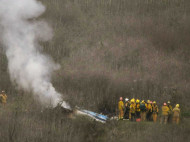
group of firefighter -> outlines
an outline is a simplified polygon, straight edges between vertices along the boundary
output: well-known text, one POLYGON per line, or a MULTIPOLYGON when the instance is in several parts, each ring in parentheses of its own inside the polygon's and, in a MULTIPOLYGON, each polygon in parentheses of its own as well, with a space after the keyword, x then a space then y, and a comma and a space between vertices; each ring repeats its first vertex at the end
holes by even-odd
MULTIPOLYGON (((141 101, 138 99, 135 100, 134 98, 130 100, 127 98, 125 98, 125 102, 123 102, 123 98, 121 96, 118 104, 119 114, 119 120, 125 120, 138 121, 136 122, 143 121, 150 121, 157 122, 158 115, 159 109, 157 104, 156 101, 151 101, 149 100, 145 101, 143 100, 141 101)), ((179 104, 176 104, 176 105, 173 110, 171 103, 170 105, 170 101, 166 102, 168 103, 164 102, 162 107, 161 110, 161 116, 160 123, 164 123, 165 124, 169 122, 172 122, 176 124, 179 124, 180 111, 179 104)))

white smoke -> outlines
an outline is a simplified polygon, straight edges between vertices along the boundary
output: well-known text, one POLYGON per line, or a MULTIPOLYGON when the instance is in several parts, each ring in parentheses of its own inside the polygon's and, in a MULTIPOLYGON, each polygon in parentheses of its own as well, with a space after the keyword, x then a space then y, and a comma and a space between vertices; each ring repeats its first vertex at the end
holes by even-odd
MULTIPOLYGON (((50 80, 52 72, 60 66, 56 64, 50 59, 46 56, 41 54, 37 48, 41 46, 37 43, 40 41, 46 41, 52 38, 52 32, 46 22, 34 19, 42 14, 46 10, 42 3, 36 0, 0 0, 0 39, 3 44, 5 48, 8 61, 8 67, 11 79, 14 82, 21 88, 28 91, 32 91, 35 97, 39 97, 40 100, 43 104, 48 105, 50 104, 55 107, 62 99, 61 94, 57 93, 52 85, 50 80)), ((69 108, 66 102, 63 102, 62 107, 69 108)))

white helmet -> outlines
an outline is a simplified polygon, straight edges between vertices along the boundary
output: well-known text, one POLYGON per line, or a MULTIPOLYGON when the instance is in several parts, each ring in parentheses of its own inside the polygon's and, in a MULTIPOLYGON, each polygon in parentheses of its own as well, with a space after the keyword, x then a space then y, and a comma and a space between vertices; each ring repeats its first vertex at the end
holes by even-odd
POLYGON ((130 100, 127 98, 125 98, 126 103, 128 101, 130 100))

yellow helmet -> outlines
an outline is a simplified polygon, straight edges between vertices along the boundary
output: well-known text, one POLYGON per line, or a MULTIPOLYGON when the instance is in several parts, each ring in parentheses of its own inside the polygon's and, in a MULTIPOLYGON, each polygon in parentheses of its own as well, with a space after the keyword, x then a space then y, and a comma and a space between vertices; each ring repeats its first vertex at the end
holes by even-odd
POLYGON ((150 103, 150 100, 147 100, 147 103, 150 103))
POLYGON ((176 104, 176 107, 179 108, 179 104, 176 104))
POLYGON ((170 101, 166 102, 169 104, 170 104, 170 101))
POLYGON ((140 100, 138 99, 137 98, 136 103, 140 103, 140 100))
POLYGON ((144 99, 143 101, 142 99, 141 103, 145 103, 144 99))
POLYGON ((153 101, 153 104, 156 104, 156 101, 153 101))
POLYGON ((131 98, 131 103, 134 103, 135 101, 134 97, 132 100, 131 98))

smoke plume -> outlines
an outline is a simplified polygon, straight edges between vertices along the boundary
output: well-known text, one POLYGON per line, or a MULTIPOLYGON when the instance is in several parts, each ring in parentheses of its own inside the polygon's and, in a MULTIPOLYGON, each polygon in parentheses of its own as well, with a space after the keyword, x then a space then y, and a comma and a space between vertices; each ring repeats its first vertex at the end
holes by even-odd
MULTIPOLYGON (((59 68, 59 65, 55 64, 50 58, 46 56, 41 54, 38 49, 40 46, 38 42, 41 41, 45 41, 50 40, 52 36, 52 32, 46 22, 37 20, 35 19, 38 17, 46 10, 42 3, 36 0, 0 0, 0 39, 4 46, 5 47, 6 55, 8 59, 8 67, 10 75, 12 82, 16 83, 19 87, 25 90, 33 92, 36 98, 38 98, 43 104, 48 105, 56 106, 62 99, 61 94, 56 92, 54 87, 52 86, 51 79, 51 74, 54 70, 59 68)), ((63 102, 62 107, 69 108, 66 102, 63 102)))

